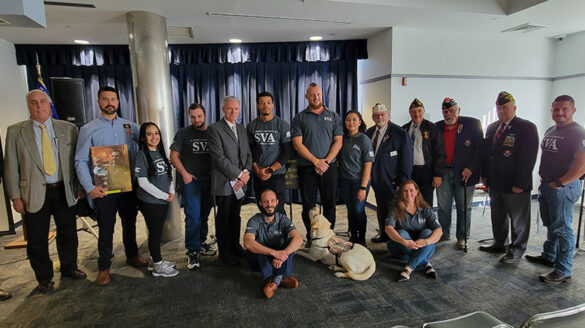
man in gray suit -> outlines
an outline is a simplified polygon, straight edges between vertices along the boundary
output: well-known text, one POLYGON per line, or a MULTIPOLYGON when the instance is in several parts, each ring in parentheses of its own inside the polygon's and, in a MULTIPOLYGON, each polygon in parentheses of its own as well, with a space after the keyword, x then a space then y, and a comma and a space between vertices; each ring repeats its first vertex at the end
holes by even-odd
POLYGON ((47 238, 49 231, 51 214, 53 215, 57 230, 57 243, 62 275, 75 279, 86 279, 86 274, 77 268, 77 252, 78 242, 75 210, 77 185, 74 172, 73 161, 78 134, 75 125, 62 121, 51 119, 50 97, 42 90, 31 90, 26 97, 31 119, 8 126, 5 150, 5 181, 8 194, 15 210, 23 215, 23 222, 27 232, 27 254, 39 285, 35 288, 43 294, 54 290, 53 275, 53 265, 49 255, 48 242, 47 238))
POLYGON ((222 111, 225 113, 223 118, 208 128, 208 144, 212 167, 211 176, 211 183, 212 191, 216 198, 218 209, 215 224, 218 243, 220 261, 230 265, 239 265, 239 261, 236 256, 243 257, 247 254, 239 243, 241 220, 240 215, 241 201, 246 190, 252 164, 252 157, 247 136, 247 132, 244 126, 236 123, 240 109, 240 104, 238 99, 232 96, 226 96, 223 101, 222 111))

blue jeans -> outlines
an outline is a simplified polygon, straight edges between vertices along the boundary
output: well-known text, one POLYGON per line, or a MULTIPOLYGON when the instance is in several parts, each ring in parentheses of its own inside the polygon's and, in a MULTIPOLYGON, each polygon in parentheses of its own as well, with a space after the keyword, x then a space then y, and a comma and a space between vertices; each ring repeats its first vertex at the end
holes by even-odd
POLYGON ((201 242, 207 238, 208 228, 208 219, 212 206, 212 198, 210 181, 203 181, 193 180, 188 184, 184 185, 183 194, 185 216, 185 248, 190 252, 199 252, 201 249, 201 242))
MULTIPOLYGON (((274 268, 272 264, 273 258, 272 256, 260 254, 255 254, 248 251, 247 259, 251 269, 255 272, 260 272, 264 280, 272 277, 277 275, 281 275, 284 277, 292 276, 292 260, 294 256, 294 253, 292 253, 288 256, 287 261, 282 264, 280 268, 274 268)), ((291 241, 291 239, 287 239, 283 244, 282 247, 278 247, 278 250, 282 250, 286 248, 291 241)))
POLYGON ((456 172, 452 169, 447 169, 442 178, 442 184, 436 189, 438 206, 438 218, 443 230, 443 236, 451 236, 450 232, 452 216, 452 208, 453 200, 455 200, 457 221, 456 226, 456 239, 461 240, 469 237, 470 233, 471 211, 471 206, 475 187, 474 185, 465 187, 460 184, 461 180, 460 173, 456 172), (464 204, 464 193, 467 193, 467 204, 464 204), (467 223, 465 227, 465 222, 467 223))
POLYGON ((347 211, 349 231, 354 235, 357 233, 365 238, 367 218, 365 211, 365 207, 367 196, 369 189, 369 182, 366 191, 366 199, 360 202, 357 201, 357 194, 361 186, 361 180, 352 180, 341 177, 340 180, 340 191, 341 197, 346 206, 347 211))
POLYGON ((581 192, 581 183, 579 179, 561 188, 556 190, 552 188, 546 183, 541 184, 539 191, 539 199, 540 211, 543 223, 547 228, 547 239, 544 243, 543 248, 542 257, 554 263, 554 270, 565 275, 571 275, 576 241, 574 233, 571 227, 573 210, 573 206, 580 196, 581 192))
MULTIPOLYGON (((434 255, 436 244, 431 244, 416 250, 410 249, 397 242, 390 239, 387 244, 387 246, 390 252, 394 257, 407 261, 409 266, 414 270, 419 266, 424 266, 428 263, 430 258, 434 255)), ((424 229, 418 233, 410 233, 403 229, 398 229, 397 231, 400 236, 406 240, 416 240, 430 237, 432 233, 432 229, 424 229)))

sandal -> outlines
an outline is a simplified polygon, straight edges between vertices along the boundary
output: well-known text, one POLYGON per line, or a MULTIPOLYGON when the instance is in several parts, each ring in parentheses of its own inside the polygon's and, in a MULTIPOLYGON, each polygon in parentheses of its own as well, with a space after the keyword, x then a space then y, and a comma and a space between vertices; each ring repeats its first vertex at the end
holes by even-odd
POLYGON ((410 280, 410 276, 413 270, 413 269, 408 266, 405 266, 405 267, 401 273, 399 275, 397 281, 400 282, 405 282, 409 280, 410 280))
POLYGON ((437 279, 437 274, 430 262, 428 262, 424 269, 425 271, 426 276, 432 279, 437 279))

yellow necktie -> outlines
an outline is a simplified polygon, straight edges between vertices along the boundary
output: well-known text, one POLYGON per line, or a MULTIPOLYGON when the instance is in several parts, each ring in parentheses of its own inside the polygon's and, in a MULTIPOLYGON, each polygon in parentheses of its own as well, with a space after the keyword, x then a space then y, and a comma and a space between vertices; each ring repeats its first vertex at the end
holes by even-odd
POLYGON ((43 162, 44 170, 47 175, 52 176, 56 171, 56 165, 50 140, 45 128, 45 124, 40 124, 41 132, 42 134, 41 139, 41 143, 43 162))

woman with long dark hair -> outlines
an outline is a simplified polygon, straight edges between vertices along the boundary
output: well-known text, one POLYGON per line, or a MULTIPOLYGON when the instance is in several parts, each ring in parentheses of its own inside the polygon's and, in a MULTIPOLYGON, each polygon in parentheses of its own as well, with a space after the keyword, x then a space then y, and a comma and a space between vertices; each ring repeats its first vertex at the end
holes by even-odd
POLYGON ((351 110, 346 115, 344 123, 344 131, 342 147, 338 155, 340 166, 340 192, 343 200, 346 205, 349 229, 350 233, 350 241, 359 243, 365 246, 365 237, 367 220, 365 210, 366 199, 370 184, 370 179, 372 164, 374 157, 372 142, 369 137, 365 135, 366 126, 360 113, 355 110, 351 110))
POLYGON ((178 275, 179 271, 175 269, 175 264, 162 259, 160 248, 163 225, 167 215, 169 204, 174 199, 174 184, 172 180, 171 165, 166 155, 159 128, 155 123, 148 122, 141 124, 139 140, 139 151, 136 156, 135 175, 138 180, 139 187, 137 191, 138 205, 145 219, 149 233, 148 244, 153 263, 152 272, 153 276, 172 277, 178 275))
POLYGON ((412 272, 418 268, 423 268, 425 273, 429 278, 436 279, 438 275, 428 260, 433 256, 435 249, 435 245, 439 240, 442 234, 441 226, 435 214, 420 194, 417 184, 412 180, 408 180, 402 183, 397 193, 397 197, 393 207, 390 211, 386 223, 385 231, 389 237, 388 248, 393 256, 407 261, 407 264, 398 277, 399 282, 409 281, 412 272))

